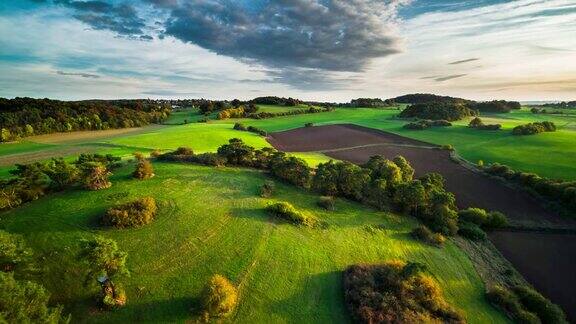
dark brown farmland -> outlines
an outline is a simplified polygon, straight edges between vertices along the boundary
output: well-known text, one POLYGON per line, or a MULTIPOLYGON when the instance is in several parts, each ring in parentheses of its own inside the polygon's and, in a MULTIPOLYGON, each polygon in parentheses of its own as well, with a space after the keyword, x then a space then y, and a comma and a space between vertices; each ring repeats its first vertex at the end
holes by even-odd
MULTIPOLYGON (((562 217, 556 213, 544 208, 540 202, 527 193, 515 189, 452 160, 449 151, 440 149, 434 145, 410 139, 394 134, 352 125, 333 125, 329 126, 309 127, 271 134, 268 141, 279 150, 291 152, 304 152, 319 151, 335 159, 344 160, 359 164, 366 162, 371 156, 382 155, 391 159, 398 155, 404 156, 413 166, 418 176, 431 172, 441 173, 446 180, 446 188, 455 194, 459 208, 474 207, 504 212, 514 225, 576 229, 576 221, 562 217)), ((574 262, 576 243, 576 235, 564 234, 505 232, 497 232, 490 237, 506 258, 524 275, 526 279, 552 300, 562 306, 572 320, 576 320, 576 300, 572 292, 576 287, 576 262, 574 262), (543 242, 541 246, 537 246, 539 241, 543 242)))

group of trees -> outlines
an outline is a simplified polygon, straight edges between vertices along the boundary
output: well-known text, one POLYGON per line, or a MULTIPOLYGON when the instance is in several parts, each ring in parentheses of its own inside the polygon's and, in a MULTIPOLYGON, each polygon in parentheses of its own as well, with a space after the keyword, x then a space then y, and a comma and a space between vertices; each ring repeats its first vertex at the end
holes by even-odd
POLYGON ((153 123, 160 123, 169 117, 171 106, 166 103, 149 100, 115 100, 105 101, 95 100, 70 102, 45 99, 20 98, 10 99, 0 98, 0 142, 14 141, 20 138, 33 135, 82 130, 101 130, 119 128, 138 127, 153 123))
POLYGON ((117 166, 120 158, 110 155, 88 154, 81 154, 77 161, 69 164, 62 159, 53 159, 47 162, 40 162, 23 165, 16 165, 16 169, 10 172, 14 177, 8 180, 0 180, 0 210, 14 208, 25 202, 35 200, 49 192, 58 191, 75 186, 79 185, 91 190, 98 190, 110 187, 111 184, 108 178, 111 174, 109 170, 117 166))
POLYGON ((467 117, 476 116, 477 112, 469 108, 465 103, 459 102, 430 102, 426 103, 420 103, 411 105, 404 110, 399 115, 400 118, 413 118, 433 120, 437 120, 456 121, 467 117))
POLYGON ((266 131, 253 126, 245 126, 244 124, 240 123, 235 123, 235 125, 233 127, 234 130, 245 131, 246 131, 258 134, 265 137, 269 134, 266 131))
POLYGON ((453 124, 446 120, 419 120, 419 121, 408 123, 403 126, 405 129, 416 130, 424 130, 433 127, 446 127, 453 126, 451 125, 453 124))
POLYGON ((563 324, 568 322, 562 309, 530 287, 522 285, 518 285, 510 289, 500 286, 495 286, 489 289, 486 295, 489 301, 509 314, 519 323, 539 324, 540 323, 554 323, 563 324))
POLYGON ((227 165, 251 167, 268 170, 273 176, 298 186, 311 189, 323 195, 343 197, 384 209, 392 206, 397 210, 414 216, 420 219, 435 232, 454 236, 458 231, 458 209, 456 208, 454 195, 444 189, 444 180, 441 175, 432 173, 418 179, 414 179, 414 170, 406 159, 398 156, 392 161, 380 156, 373 157, 365 165, 360 166, 347 162, 336 162, 332 161, 318 165, 316 170, 311 169, 303 160, 269 148, 255 149, 247 145, 241 139, 231 139, 228 144, 221 146, 216 153, 194 154, 191 149, 182 148, 158 157, 165 160, 198 163, 209 165, 227 165))
POLYGON ((359 107, 378 108, 394 106, 396 105, 396 103, 393 99, 389 99, 383 100, 379 98, 359 98, 357 99, 353 99, 348 106, 353 107, 359 107))
POLYGON ((311 106, 307 108, 296 109, 296 108, 283 112, 274 112, 276 113, 266 112, 253 113, 245 116, 248 118, 259 119, 264 119, 285 116, 290 116, 304 114, 309 114, 334 111, 334 108, 329 106, 320 108, 311 106))
POLYGON ((344 291, 345 301, 355 322, 360 323, 462 323, 466 322, 460 311, 449 305, 443 296, 440 286, 431 276, 424 274, 425 268, 421 263, 407 263, 400 261, 393 261, 380 265, 352 265, 344 271, 344 291))
POLYGON ((253 98, 250 102, 254 104, 267 105, 293 106, 297 106, 303 102, 299 100, 294 98, 287 98, 272 96, 266 96, 264 97, 258 97, 254 99, 253 98))
POLYGON ((545 132, 553 132, 557 130, 556 126, 553 122, 547 121, 541 122, 535 122, 517 126, 513 128, 513 135, 532 135, 545 132))
POLYGON ((469 108, 482 112, 505 113, 507 113, 513 110, 517 110, 521 109, 521 104, 516 101, 494 100, 493 101, 479 102, 475 102, 469 103, 469 108))
POLYGON ((576 212, 576 181, 568 181, 548 179, 541 177, 536 174, 516 171, 505 165, 495 163, 483 169, 488 174, 499 177, 512 182, 525 188, 527 191, 532 192, 546 199, 551 202, 559 204, 569 211, 576 212))
POLYGON ((469 128, 472 128, 480 130, 497 130, 501 129, 502 125, 500 124, 484 124, 482 120, 478 117, 476 117, 471 120, 469 124, 469 128))
POLYGON ((549 108, 566 109, 572 109, 576 108, 576 101, 569 101, 567 102, 552 103, 548 103, 541 105, 539 106, 541 107, 549 108))
POLYGON ((389 100, 393 100, 394 102, 408 104, 419 104, 435 102, 450 103, 462 103, 464 104, 472 102, 471 100, 467 100, 465 99, 446 96, 442 96, 431 94, 416 93, 418 94, 409 94, 397 97, 389 100))

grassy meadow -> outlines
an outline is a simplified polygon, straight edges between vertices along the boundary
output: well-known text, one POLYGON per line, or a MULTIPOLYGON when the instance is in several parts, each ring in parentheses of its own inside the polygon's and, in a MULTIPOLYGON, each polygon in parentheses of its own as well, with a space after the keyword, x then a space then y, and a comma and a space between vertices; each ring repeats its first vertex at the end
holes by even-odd
POLYGON ((316 206, 317 196, 294 187, 277 183, 277 193, 270 199, 259 198, 259 188, 267 178, 262 172, 232 168, 213 168, 182 164, 154 163, 156 177, 141 182, 130 177, 133 164, 115 171, 112 188, 94 192, 75 190, 51 195, 0 215, 0 227, 14 233, 21 233, 35 252, 35 257, 46 267, 36 278, 53 294, 53 301, 68 305, 66 311, 71 312, 73 322, 115 323, 134 322, 154 323, 165 322, 185 322, 192 318, 191 312, 203 286, 212 274, 219 273, 228 277, 239 287, 240 301, 238 307, 228 320, 243 323, 292 323, 311 322, 320 323, 349 322, 343 299, 342 270, 349 265, 359 263, 376 263, 394 259, 417 261, 427 265, 430 273, 439 281, 449 302, 464 311, 470 323, 502 323, 508 321, 484 299, 484 287, 467 256, 450 241, 442 250, 411 239, 409 232, 417 224, 414 219, 376 211, 354 203, 338 199, 336 211, 328 212, 316 206), (121 281, 127 290, 128 300, 126 307, 112 312, 100 312, 90 307, 94 304, 90 297, 97 289, 85 289, 83 271, 76 258, 79 241, 96 235, 113 238, 128 255, 129 277, 121 281), (159 202, 159 213, 154 222, 141 228, 120 230, 98 227, 98 219, 109 206, 150 195, 159 202), (299 209, 313 214, 329 225, 325 228, 314 229, 298 227, 270 217, 263 209, 268 203, 276 200, 289 202, 299 209))

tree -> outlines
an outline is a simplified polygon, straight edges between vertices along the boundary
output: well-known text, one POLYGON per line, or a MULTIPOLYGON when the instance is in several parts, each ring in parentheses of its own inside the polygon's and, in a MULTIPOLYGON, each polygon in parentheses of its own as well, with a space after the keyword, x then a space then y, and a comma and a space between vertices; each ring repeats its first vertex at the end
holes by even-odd
POLYGON ((397 188, 394 195, 394 201, 399 208, 406 212, 418 214, 419 209, 425 207, 426 203, 426 194, 425 189, 421 182, 417 180, 413 181, 399 184, 397 188))
POLYGON ((98 162, 87 162, 81 165, 82 175, 82 181, 84 185, 87 189, 94 190, 98 190, 105 189, 111 187, 112 183, 107 179, 112 173, 108 171, 105 166, 98 162))
POLYGON ((202 114, 207 115, 214 111, 214 105, 212 101, 208 101, 206 100, 201 103, 199 107, 199 110, 202 114))
POLYGON ((202 293, 202 303, 204 310, 204 315, 206 319, 213 317, 223 317, 228 315, 233 311, 237 304, 238 300, 238 293, 236 287, 227 279, 223 276, 218 274, 213 276, 205 287, 202 293))
POLYGON ((224 145, 218 148, 217 153, 222 157, 226 158, 228 164, 244 166, 251 166, 255 154, 253 148, 245 144, 241 139, 234 138, 229 140, 229 144, 224 145))
POLYGON ((32 282, 15 280, 12 273, 6 273, 0 272, 0 323, 53 323, 55 324, 69 321, 62 317, 62 307, 52 308, 48 307, 49 295, 42 286, 32 282))
POLYGON ((51 187, 57 190, 63 189, 77 182, 79 177, 79 170, 75 165, 67 163, 61 158, 59 159, 52 159, 52 161, 48 163, 45 171, 46 175, 50 178, 51 182, 51 187))
POLYGON ((373 180, 382 178, 386 181, 388 188, 392 188, 401 183, 403 178, 403 174, 401 168, 393 162, 384 158, 383 156, 374 156, 366 163, 365 167, 371 171, 371 177, 373 180))
POLYGON ((5 128, 1 128, 0 131, 0 142, 7 142, 11 140, 11 134, 9 130, 5 128))
POLYGON ((88 266, 87 277, 87 283, 93 280, 97 280, 101 285, 101 291, 98 297, 98 301, 102 306, 107 307, 121 306, 125 304, 126 297, 124 291, 112 281, 120 276, 129 274, 125 264, 126 263, 127 253, 120 251, 115 241, 98 236, 92 240, 85 240, 81 242, 81 249, 79 257, 88 266))
POLYGON ((404 182, 408 182, 413 180, 413 178, 415 171, 410 164, 405 158, 401 156, 398 156, 393 159, 393 161, 400 169, 402 173, 402 179, 404 182))
POLYGON ((10 272, 27 268, 31 264, 32 251, 27 247, 23 237, 17 234, 12 234, 6 231, 0 230, 0 271, 10 272))
POLYGON ((477 128, 483 125, 483 121, 478 117, 476 117, 470 121, 469 126, 471 128, 477 128))

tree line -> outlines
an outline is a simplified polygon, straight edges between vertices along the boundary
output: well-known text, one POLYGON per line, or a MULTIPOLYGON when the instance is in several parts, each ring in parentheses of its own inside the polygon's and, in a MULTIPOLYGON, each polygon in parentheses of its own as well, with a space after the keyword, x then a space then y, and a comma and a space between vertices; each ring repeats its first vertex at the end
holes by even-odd
POLYGON ((23 137, 34 135, 85 130, 100 130, 146 126, 151 123, 160 123, 168 118, 172 108, 169 104, 150 100, 100 100, 78 101, 63 101, 44 99, 22 98, 8 99, 0 98, 0 142, 7 142, 17 140, 23 137))

